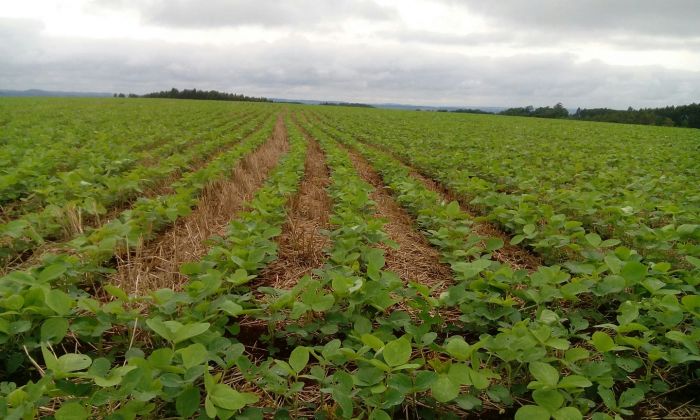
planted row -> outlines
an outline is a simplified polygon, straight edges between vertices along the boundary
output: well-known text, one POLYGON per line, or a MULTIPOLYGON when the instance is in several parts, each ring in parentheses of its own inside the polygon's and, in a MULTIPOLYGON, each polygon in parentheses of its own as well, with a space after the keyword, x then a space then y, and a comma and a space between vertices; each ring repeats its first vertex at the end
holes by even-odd
MULTIPOLYGON (((6 327, 0 329, 0 341, 7 353, 17 352, 22 346, 28 334, 35 334, 41 324, 47 317, 66 314, 74 297, 84 295, 83 289, 92 282, 99 281, 104 273, 110 271, 109 262, 115 253, 127 252, 139 246, 162 228, 189 213, 206 185, 228 176, 236 164, 246 155, 270 138, 275 120, 270 119, 262 130, 252 134, 230 150, 222 154, 201 169, 183 176, 173 187, 173 194, 138 200, 132 208, 122 213, 119 217, 88 233, 80 235, 65 245, 64 252, 57 254, 46 254, 40 263, 23 271, 14 271, 0 278, 0 307, 5 311, 2 318, 6 327)), ((105 331, 97 329, 98 336, 105 331)))
MULTIPOLYGON (((562 379, 568 386, 557 387, 558 382, 532 394, 537 406, 521 408, 523 414, 539 412, 543 416, 553 415, 562 410, 569 413, 590 411, 594 406, 594 384, 598 383, 598 396, 612 413, 630 414, 627 409, 641 400, 645 392, 660 392, 669 387, 663 380, 671 367, 679 374, 699 357, 697 344, 690 345, 698 333, 698 304, 700 298, 694 291, 678 298, 672 294, 691 290, 682 287, 675 292, 672 280, 666 290, 652 292, 639 285, 668 281, 664 273, 639 271, 640 265, 629 251, 619 247, 607 260, 616 266, 607 276, 573 276, 557 267, 542 267, 531 275, 524 271, 516 271, 490 259, 489 253, 503 244, 498 238, 481 238, 470 233, 468 216, 461 212, 457 203, 441 203, 438 197, 409 175, 409 169, 386 154, 365 146, 346 134, 326 129, 369 159, 404 206, 417 217, 418 225, 451 265, 457 279, 462 281, 435 300, 423 288, 423 299, 430 309, 456 307, 462 312, 461 325, 450 328, 451 333, 467 337, 479 337, 478 341, 462 346, 476 352, 483 348, 487 354, 480 357, 480 366, 488 359, 491 371, 506 381, 492 384, 487 394, 493 402, 510 404, 520 391, 512 384, 529 376, 521 368, 530 362, 530 373, 535 379, 542 375, 541 370, 557 372, 568 369, 577 375, 570 379, 562 379), (634 386, 623 393, 621 405, 605 390, 613 383, 626 387, 630 373, 644 373, 634 386), (548 403, 542 394, 559 402, 557 406, 548 403), (596 355, 583 348, 594 347, 600 354, 596 355), (644 339, 636 337, 640 331, 644 331, 644 339), (565 400, 570 407, 562 409, 565 400), (558 355, 565 350, 565 359, 558 355), (636 395, 632 404, 629 395, 636 395)), ((477 400, 458 395, 460 382, 453 377, 452 382, 442 381, 443 391, 451 390, 440 398, 446 401, 454 399, 463 407, 473 407, 477 400)))
POLYGON ((0 225, 0 261, 6 261, 19 254, 40 245, 46 240, 68 237, 85 230, 93 223, 99 224, 100 217, 105 217, 107 209, 122 201, 134 198, 142 193, 144 187, 157 184, 178 173, 187 173, 188 166, 197 161, 203 162, 212 155, 236 143, 259 128, 262 121, 269 118, 269 114, 263 114, 239 125, 236 130, 231 131, 228 125, 205 134, 205 139, 192 145, 183 151, 162 159, 157 164, 148 166, 139 166, 124 174, 101 177, 96 175, 88 180, 78 176, 70 182, 63 182, 58 189, 62 198, 50 201, 50 205, 37 212, 27 214, 19 218, 0 225))
POLYGON ((700 226, 697 222, 700 212, 700 197, 686 188, 696 183, 697 136, 692 130, 654 129, 599 124, 473 116, 416 115, 408 121, 404 113, 388 112, 370 113, 360 110, 342 113, 323 109, 324 118, 347 131, 358 133, 373 143, 389 148, 453 190, 468 197, 473 205, 487 212, 489 218, 514 233, 516 242, 522 241, 542 253, 553 262, 566 261, 569 251, 578 252, 587 233, 594 233, 606 239, 619 240, 656 262, 668 261, 676 266, 689 267, 686 256, 700 257, 700 226), (428 154, 424 150, 436 151, 428 154))
POLYGON ((229 320, 242 314, 242 308, 235 302, 244 300, 244 295, 233 294, 234 289, 239 291, 276 252, 272 239, 284 220, 284 203, 295 190, 303 170, 306 143, 298 135, 291 138, 291 150, 250 204, 250 209, 232 221, 228 231, 201 261, 187 264, 181 270, 191 278, 184 291, 178 292, 168 289, 158 290, 145 297, 130 297, 117 288, 107 285, 103 287, 114 299, 105 305, 82 293, 71 294, 72 302, 66 306, 66 312, 43 322, 41 329, 25 336, 25 341, 33 344, 30 348, 39 347, 45 370, 39 381, 21 386, 9 385, 0 405, 8 415, 23 416, 32 415, 51 398, 59 398, 57 414, 79 418, 97 417, 143 416, 156 410, 167 415, 192 416, 195 412, 225 419, 247 403, 257 401, 255 394, 239 392, 223 382, 222 374, 237 363, 244 346, 229 338, 229 320), (54 350, 66 336, 79 341, 82 353, 57 354, 54 350), (135 333, 138 329, 152 336, 147 340, 116 336, 106 337, 104 333, 109 329, 135 333), (97 332, 86 328, 88 320, 93 320, 92 326, 97 332), (148 309, 140 311, 128 308, 144 306, 148 309), (204 409, 200 408, 200 399, 204 395, 204 409))

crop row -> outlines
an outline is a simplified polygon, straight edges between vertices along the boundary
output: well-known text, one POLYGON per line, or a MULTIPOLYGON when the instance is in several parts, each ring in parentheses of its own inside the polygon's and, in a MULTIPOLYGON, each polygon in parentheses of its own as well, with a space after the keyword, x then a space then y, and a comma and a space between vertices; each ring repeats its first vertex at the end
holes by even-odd
POLYGON ((235 147, 219 156, 204 167, 183 177, 173 185, 174 193, 137 201, 133 208, 125 211, 119 217, 88 233, 80 235, 67 244, 64 253, 44 255, 41 263, 26 270, 11 272, 0 279, 2 308, 5 312, 0 330, 4 334, 2 341, 6 350, 17 349, 26 339, 27 334, 35 333, 43 320, 55 312, 62 316, 66 305, 53 306, 54 300, 69 302, 70 297, 85 294, 80 288, 88 280, 99 280, 100 274, 109 271, 109 265, 104 266, 115 254, 134 249, 163 227, 188 214, 196 203, 198 196, 206 185, 227 176, 239 160, 270 137, 274 121, 270 119, 263 129, 251 135, 235 147))
MULTIPOLYGON (((204 387, 206 412, 211 416, 228 417, 242 401, 252 401, 258 398, 249 393, 239 393, 221 381, 221 371, 231 366, 242 355, 243 346, 226 338, 228 319, 241 314, 240 296, 230 294, 233 289, 243 287, 276 252, 273 240, 284 220, 284 203, 295 190, 303 171, 306 144, 299 134, 290 136, 291 149, 250 204, 250 210, 240 215, 231 224, 228 231, 201 261, 187 264, 181 268, 191 279, 183 291, 159 290, 146 297, 129 297, 116 287, 103 285, 113 300, 103 304, 78 290, 69 288, 69 294, 63 294, 66 272, 45 279, 55 287, 44 286, 45 295, 61 294, 64 305, 59 308, 47 299, 45 311, 56 313, 42 324, 24 333, 24 344, 39 350, 46 370, 38 381, 15 388, 4 388, 2 399, 6 416, 32 416, 53 397, 64 401, 55 413, 56 417, 85 418, 95 416, 120 416, 131 418, 153 412, 157 402, 184 416, 189 416, 200 409, 200 385, 204 387), (136 332, 142 330, 153 334, 147 342, 105 333, 111 329, 136 332), (67 337, 77 340, 86 351, 82 353, 57 352, 59 343, 67 337), (147 305, 146 312, 130 309, 147 305), (78 389, 65 385, 80 382, 78 389), (217 366, 215 370, 207 369, 209 362, 217 366)), ((260 141, 249 141, 244 148, 255 146, 260 141)))
MULTIPOLYGON (((616 269, 607 268, 608 275, 596 278, 566 273, 559 267, 540 267, 536 272, 516 271, 491 259, 489 253, 503 244, 499 238, 481 238, 469 232, 470 217, 461 211, 456 203, 445 203, 434 193, 410 176, 409 169, 392 157, 366 146, 344 133, 326 127, 326 131, 364 155, 377 169, 400 203, 417 218, 418 225, 451 265, 457 283, 437 299, 431 297, 427 289, 416 286, 429 310, 459 308, 461 325, 448 328, 449 334, 464 337, 478 337, 469 341, 456 337, 444 345, 447 353, 456 358, 452 363, 469 359, 472 367, 490 380, 481 377, 452 372, 450 362, 432 363, 441 380, 432 384, 432 395, 441 402, 455 401, 462 408, 471 409, 478 403, 479 390, 484 390, 491 400, 509 405, 515 398, 527 397, 526 389, 534 390, 530 396, 535 403, 521 408, 518 414, 542 418, 580 415, 595 408, 599 399, 610 413, 631 414, 629 409, 641 400, 647 392, 662 392, 669 386, 664 381, 672 371, 680 375, 700 358, 697 342, 700 335, 698 324, 700 297, 694 289, 660 272, 640 270, 640 262, 620 248, 606 257, 616 269), (472 385, 471 392, 461 393, 462 385, 472 385), (609 389, 613 387, 621 391, 617 398, 609 389), (660 289, 649 288, 650 283, 658 284, 660 289), (572 373, 561 378, 561 371, 572 373), (451 354, 450 349, 461 349, 451 354), (529 376, 530 382, 521 382, 529 376)), ((431 318, 435 332, 443 333, 441 322, 431 318)))
MULTIPOLYGON (((91 182, 92 178, 120 173, 133 167, 142 158, 150 155, 149 149, 162 147, 167 151, 172 145, 161 146, 164 140, 179 135, 194 134, 196 129, 204 127, 212 128, 232 120, 221 108, 213 115, 182 119, 189 122, 191 126, 163 126, 159 124, 133 124, 134 129, 119 132, 117 127, 135 117, 130 113, 116 113, 96 127, 80 121, 69 129, 59 129, 60 124, 52 125, 40 120, 42 113, 32 116, 38 130, 52 127, 55 132, 47 133, 36 133, 31 130, 16 131, 6 128, 4 134, 3 154, 10 160, 0 171, 0 203, 13 211, 12 200, 23 199, 20 207, 33 207, 43 204, 44 195, 51 193, 51 187, 60 182, 91 182)), ((72 112, 63 118, 75 117, 72 112)))
POLYGON ((618 239, 655 261, 670 261, 675 266, 690 267, 687 257, 700 257, 700 195, 687 189, 698 182, 696 164, 698 158, 695 133, 681 130, 641 130, 637 127, 518 120, 468 116, 461 118, 449 118, 433 114, 406 119, 404 113, 335 112, 323 110, 324 119, 369 141, 389 148, 453 190, 470 198, 471 204, 486 211, 490 219, 499 223, 516 235, 515 242, 524 241, 555 262, 565 258, 568 248, 579 246, 583 231, 597 234, 607 239, 618 239))
POLYGON ((188 172, 186 168, 198 161, 203 161, 213 154, 233 145, 257 129, 263 120, 270 119, 269 114, 263 114, 232 127, 226 126, 207 133, 202 141, 191 144, 184 150, 164 158, 153 165, 139 166, 123 174, 101 177, 93 174, 93 178, 85 179, 79 176, 72 182, 64 182, 56 186, 53 194, 57 199, 51 200, 51 204, 40 211, 26 214, 19 218, 0 225, 0 262, 41 244, 47 239, 59 238, 62 232, 68 232, 66 236, 83 231, 88 224, 86 219, 91 218, 97 221, 112 207, 120 202, 137 197, 146 187, 165 180, 177 173, 188 172), (73 223, 79 225, 72 228, 69 224, 74 219, 73 223))

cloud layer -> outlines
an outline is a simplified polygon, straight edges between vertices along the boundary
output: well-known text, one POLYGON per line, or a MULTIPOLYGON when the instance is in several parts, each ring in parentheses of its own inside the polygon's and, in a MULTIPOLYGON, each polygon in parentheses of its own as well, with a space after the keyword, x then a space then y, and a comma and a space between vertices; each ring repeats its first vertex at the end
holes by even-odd
POLYGON ((176 87, 195 87, 287 98, 480 106, 545 105, 560 101, 569 106, 654 106, 692 102, 700 98, 700 72, 687 65, 698 58, 689 46, 700 32, 691 22, 698 11, 688 2, 670 2, 665 13, 656 13, 642 1, 626 15, 622 11, 633 2, 622 2, 608 7, 603 1, 588 1, 591 10, 576 4, 545 0, 537 2, 539 7, 526 7, 515 1, 495 2, 407 1, 405 10, 390 2, 336 0, 323 3, 301 0, 283 2, 238 0, 201 3, 188 0, 134 2, 127 0, 106 3, 101 0, 85 3, 81 13, 98 18, 107 14, 127 11, 137 16, 129 28, 144 28, 142 32, 108 35, 51 33, 51 18, 0 18, 0 88, 31 88, 134 92, 139 93, 176 87), (426 7, 426 15, 444 19, 445 25, 425 25, 420 7, 426 7), (461 19, 473 21, 475 29, 450 26, 461 19), (639 61, 618 63, 618 51, 639 61), (606 43, 594 34, 604 34, 614 40, 606 43), (680 59, 668 65, 663 56, 680 59), (590 35, 591 42, 579 40, 590 35))

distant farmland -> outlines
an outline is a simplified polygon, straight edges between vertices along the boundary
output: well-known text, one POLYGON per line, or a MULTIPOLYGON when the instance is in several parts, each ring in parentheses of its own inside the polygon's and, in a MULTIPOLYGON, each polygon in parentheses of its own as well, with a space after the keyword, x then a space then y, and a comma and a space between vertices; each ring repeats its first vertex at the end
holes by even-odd
POLYGON ((0 418, 95 418, 449 418, 514 416, 521 419, 609 419, 627 416, 653 416, 662 405, 684 419, 698 415, 700 362, 700 130, 469 114, 384 110, 356 107, 153 99, 95 99, 0 98, 0 418))

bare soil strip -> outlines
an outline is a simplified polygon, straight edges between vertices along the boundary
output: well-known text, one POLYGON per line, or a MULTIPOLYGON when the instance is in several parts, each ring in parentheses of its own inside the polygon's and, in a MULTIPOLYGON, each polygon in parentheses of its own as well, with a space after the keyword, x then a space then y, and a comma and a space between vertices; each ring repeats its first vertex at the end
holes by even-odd
POLYGON ((282 233, 278 238, 278 258, 266 267, 256 279, 257 284, 283 289, 292 288, 301 277, 322 266, 326 258, 324 251, 329 242, 328 238, 320 232, 329 227, 329 220, 332 204, 325 190, 330 183, 330 171, 326 164, 324 153, 316 141, 304 133, 309 143, 305 163, 305 173, 297 194, 291 198, 287 206, 287 220, 283 226, 282 233))
POLYGON ((345 148, 348 152, 355 168, 364 180, 375 188, 370 198, 376 202, 377 216, 387 220, 384 229, 391 239, 399 245, 399 250, 384 245, 386 268, 400 276, 404 281, 414 281, 430 287, 436 287, 437 294, 448 286, 454 283, 450 267, 440 261, 440 253, 430 245, 424 236, 414 228, 414 222, 411 216, 401 207, 395 201, 387 190, 380 176, 363 157, 353 150, 345 148))
POLYGON ((185 262, 199 260, 208 250, 207 239, 214 235, 221 236, 225 234, 228 223, 236 214, 244 209, 246 204, 262 185, 283 154, 289 149, 283 119, 279 116, 272 138, 242 160, 232 172, 230 177, 212 184, 205 189, 196 208, 190 215, 177 221, 174 225, 157 238, 131 253, 118 258, 117 271, 110 281, 130 294, 163 288, 179 289, 187 278, 179 273, 179 266, 185 262))

